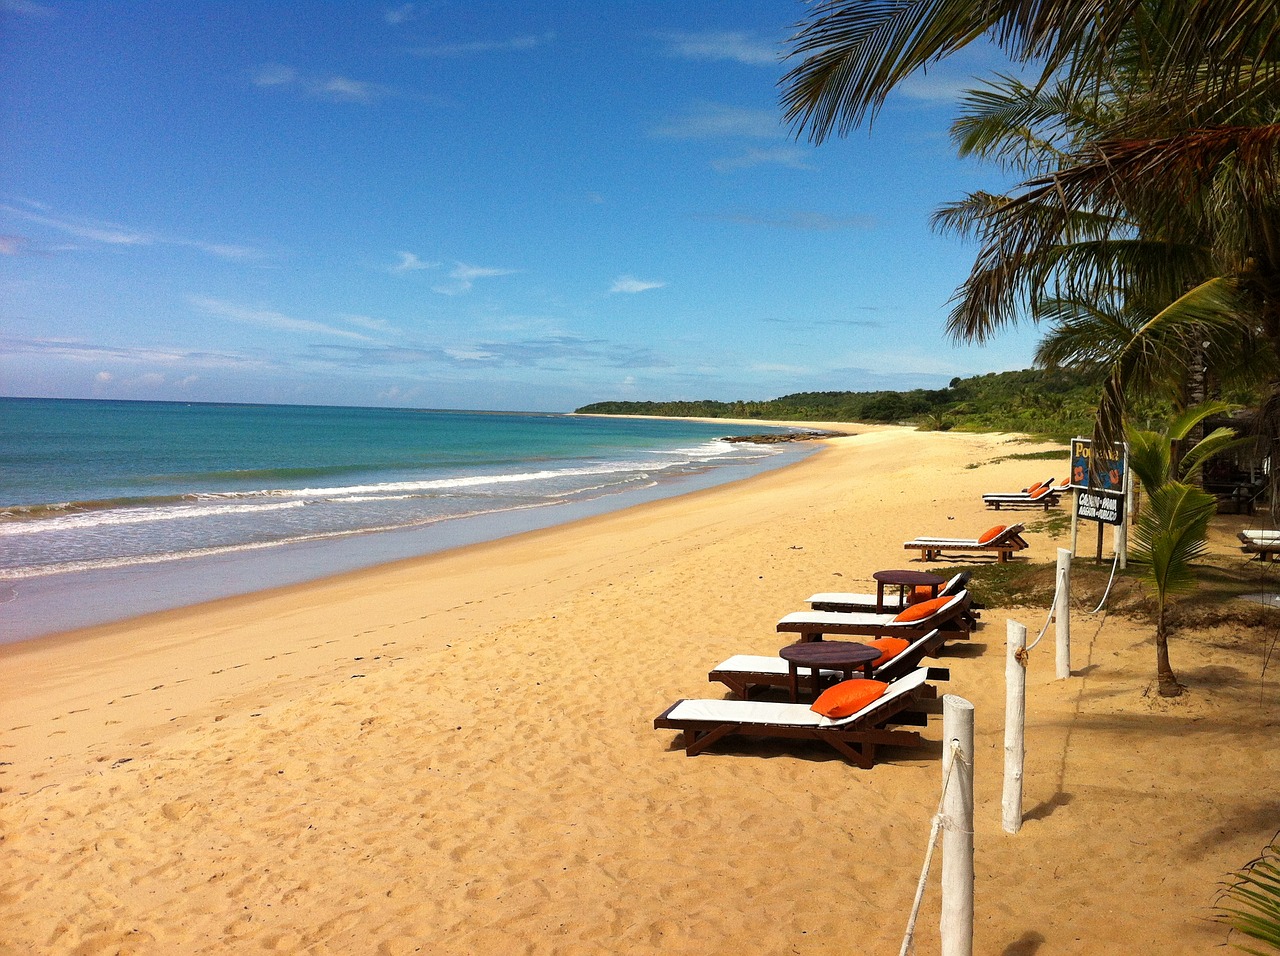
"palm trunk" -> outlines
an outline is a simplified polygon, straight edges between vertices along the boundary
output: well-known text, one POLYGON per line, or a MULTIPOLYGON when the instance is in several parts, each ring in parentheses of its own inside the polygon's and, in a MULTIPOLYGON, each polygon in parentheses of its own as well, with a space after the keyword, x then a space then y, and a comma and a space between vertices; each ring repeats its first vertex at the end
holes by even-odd
POLYGON ((1183 688, 1177 680, 1169 661, 1166 626, 1165 605, 1162 599, 1158 608, 1156 638, 1158 690, 1161 697, 1176 697, 1182 694, 1183 688))

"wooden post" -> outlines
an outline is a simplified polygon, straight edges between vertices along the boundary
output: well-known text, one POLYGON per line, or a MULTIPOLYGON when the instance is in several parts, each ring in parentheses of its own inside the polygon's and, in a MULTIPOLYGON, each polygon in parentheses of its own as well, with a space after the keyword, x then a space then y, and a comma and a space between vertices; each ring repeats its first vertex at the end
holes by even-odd
POLYGON ((1025 751, 1024 747, 1027 628, 1010 619, 1007 623, 1006 701, 1004 759, 1004 779, 1002 803, 1002 824, 1005 832, 1013 834, 1019 831, 1022 821, 1023 776, 1025 751))
POLYGON ((1078 519, 1080 490, 1077 488, 1072 490, 1071 536, 1071 551, 1074 553, 1078 548, 1078 519))
POLYGON ((1056 633, 1056 679, 1065 679, 1071 677, 1070 648, 1070 611, 1069 606, 1072 551, 1059 547, 1058 553, 1056 580, 1057 603, 1055 611, 1056 633))
POLYGON ((940 928, 942 956, 973 956, 974 881, 973 795, 974 737, 974 707, 970 702, 955 695, 944 695, 943 756, 943 830, 942 893, 940 928))
POLYGON ((1096 557, 1097 563, 1101 563, 1103 559, 1104 529, 1104 523, 1098 520, 1097 525, 1097 534, 1096 557))

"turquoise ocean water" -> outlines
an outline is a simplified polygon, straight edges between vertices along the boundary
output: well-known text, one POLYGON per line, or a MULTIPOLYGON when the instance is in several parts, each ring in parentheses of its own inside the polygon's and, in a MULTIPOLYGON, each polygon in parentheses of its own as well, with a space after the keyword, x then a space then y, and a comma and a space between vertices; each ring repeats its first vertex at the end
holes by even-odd
POLYGON ((723 435, 769 430, 722 424, 521 414, 357 408, 16 399, 0 399, 0 624, 9 640, 293 581, 486 539, 744 476, 803 452, 795 447, 723 442, 723 435), (118 594, 121 587, 156 593, 153 600, 118 594))

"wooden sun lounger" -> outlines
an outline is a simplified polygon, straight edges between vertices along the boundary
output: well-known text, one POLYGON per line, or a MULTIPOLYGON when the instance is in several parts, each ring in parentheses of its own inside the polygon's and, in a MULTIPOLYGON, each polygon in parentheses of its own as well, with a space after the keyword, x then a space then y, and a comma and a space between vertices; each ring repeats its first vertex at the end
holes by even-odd
POLYGON ((904 544, 904 549, 921 551, 923 560, 927 561, 936 560, 942 552, 957 553, 965 553, 981 551, 996 552, 999 563, 1005 563, 1013 553, 1027 548, 1029 543, 1021 536, 1026 527, 1020 523, 1008 527, 985 543, 979 538, 967 539, 920 537, 904 544))
POLYGON ((673 729, 683 733, 686 756, 695 756, 725 737, 735 735, 762 738, 822 740, 855 765, 865 769, 873 766, 876 745, 921 746, 925 743, 918 732, 890 729, 890 724, 924 726, 937 694, 935 689, 926 683, 926 669, 919 670, 891 684, 883 696, 849 717, 833 720, 815 713, 808 705, 767 701, 702 699, 677 701, 653 721, 655 729, 673 729))
MULTIPOLYGON (((722 683, 741 698, 750 699, 755 692, 772 688, 789 686, 790 670, 788 662, 778 656, 748 655, 734 655, 709 672, 707 680, 722 683)), ((924 657, 934 657, 947 640, 948 634, 935 629, 917 639, 899 654, 874 670, 872 678, 891 683, 914 672, 924 657)), ((823 669, 820 673, 820 682, 825 686, 842 679, 841 671, 823 669)), ((947 668, 929 667, 928 680, 949 680, 950 673, 947 668)))
POLYGON ((927 617, 915 621, 899 622, 894 619, 899 615, 868 612, 801 611, 786 615, 776 624, 779 632, 800 634, 800 641, 819 640, 824 634, 855 635, 878 637, 894 636, 914 640, 937 628, 949 638, 968 639, 972 627, 968 613, 971 602, 969 591, 965 590, 957 594, 945 605, 927 617))
MULTIPOLYGON (((873 593, 847 592, 820 592, 812 595, 806 600, 814 610, 827 611, 877 611, 877 595, 873 593)), ((938 596, 952 596, 965 588, 970 578, 970 572, 960 572, 944 583, 938 590, 938 596)), ((883 601, 883 612, 899 612, 906 606, 902 603, 902 595, 890 591, 886 588, 883 601)), ((976 615, 970 610, 970 616, 976 619, 976 615)))
POLYGON ((1240 531, 1237 536, 1242 543, 1241 550, 1246 553, 1258 555, 1262 561, 1274 560, 1276 555, 1280 553, 1280 531, 1240 531))
POLYGON ((1045 511, 1060 504, 1063 489, 1055 487, 1046 487, 1033 494, 1024 492, 983 494, 983 502, 986 507, 997 511, 1020 509, 1041 509, 1045 511))

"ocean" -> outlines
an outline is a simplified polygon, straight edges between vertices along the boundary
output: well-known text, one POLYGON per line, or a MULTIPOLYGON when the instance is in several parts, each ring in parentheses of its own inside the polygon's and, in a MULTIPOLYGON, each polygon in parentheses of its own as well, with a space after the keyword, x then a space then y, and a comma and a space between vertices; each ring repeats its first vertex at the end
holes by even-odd
POLYGON ((743 477, 806 452, 804 446, 723 442, 724 435, 778 431, 764 427, 678 421, 408 409, 28 399, 0 399, 0 640, 15 640, 316 577, 515 533, 743 477))

